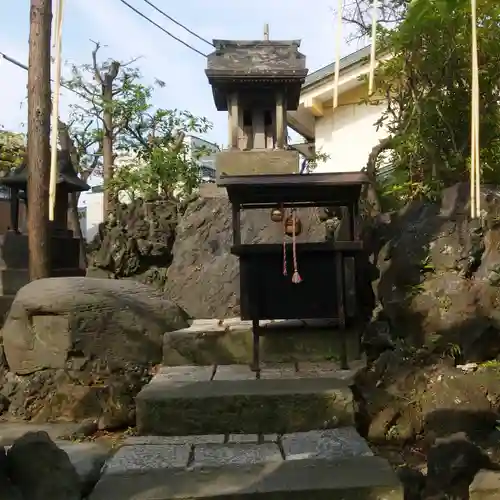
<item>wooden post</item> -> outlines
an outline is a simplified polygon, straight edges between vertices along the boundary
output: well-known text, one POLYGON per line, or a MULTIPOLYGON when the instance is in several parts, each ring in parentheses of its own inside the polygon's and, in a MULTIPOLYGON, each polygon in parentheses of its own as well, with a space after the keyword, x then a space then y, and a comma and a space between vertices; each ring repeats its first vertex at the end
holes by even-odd
POLYGON ((264 26, 264 40, 269 41, 269 24, 266 23, 264 26))
POLYGON ((50 50, 52 7, 52 0, 31 0, 30 17, 28 88, 28 123, 27 146, 28 173, 27 198, 29 208, 27 216, 27 225, 29 248, 29 268, 30 280, 45 278, 50 276, 50 245, 48 221, 49 199, 49 185, 50 173, 49 169, 50 155, 49 139, 50 131, 51 98, 50 79, 50 50))
POLYGON ((241 207, 237 204, 232 204, 232 219, 233 241, 233 245, 238 246, 236 245, 241 245, 241 207))
POLYGON ((61 76, 61 49, 62 27, 62 21, 64 0, 57 0, 55 10, 55 39, 54 48, 55 52, 54 73, 54 88, 52 94, 52 107, 51 126, 50 149, 51 156, 50 165, 49 204, 49 219, 52 223, 55 219, 55 212, 58 171, 58 152, 57 148, 59 127, 58 128, 61 76))
POLYGON ((284 95, 282 91, 278 91, 276 98, 276 147, 279 149, 284 149, 286 142, 286 105, 284 95))
POLYGON ((229 145, 231 149, 238 149, 239 135, 239 116, 238 97, 236 93, 230 95, 228 104, 230 120, 229 133, 229 145))

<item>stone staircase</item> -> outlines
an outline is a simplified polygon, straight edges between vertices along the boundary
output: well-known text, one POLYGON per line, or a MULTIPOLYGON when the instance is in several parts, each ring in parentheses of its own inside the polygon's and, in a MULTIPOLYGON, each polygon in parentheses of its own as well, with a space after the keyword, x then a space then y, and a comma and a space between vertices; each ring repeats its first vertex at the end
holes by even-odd
MULTIPOLYGON (((224 343, 223 362, 233 361, 226 336, 237 345, 240 360, 251 354, 251 344, 244 341, 249 326, 235 320, 224 325, 214 322, 197 322, 192 328, 166 335, 165 344, 171 346, 172 338, 185 347, 180 359, 189 360, 188 351, 209 363, 163 366, 136 398, 138 436, 130 437, 106 464, 90 500, 242 499, 247 498, 280 499, 403 500, 403 490, 393 470, 385 460, 374 455, 365 441, 354 429, 354 401, 349 385, 355 370, 340 371, 333 360, 321 360, 322 353, 330 358, 332 349, 314 347, 315 336, 303 340, 305 347, 284 362, 285 349, 281 352, 269 348, 259 377, 244 364, 216 364, 217 344, 224 343), (198 346, 198 351, 186 348, 191 342, 198 346)), ((164 361, 171 365, 172 349, 166 349, 164 361)), ((318 338, 325 343, 325 331, 318 338)))

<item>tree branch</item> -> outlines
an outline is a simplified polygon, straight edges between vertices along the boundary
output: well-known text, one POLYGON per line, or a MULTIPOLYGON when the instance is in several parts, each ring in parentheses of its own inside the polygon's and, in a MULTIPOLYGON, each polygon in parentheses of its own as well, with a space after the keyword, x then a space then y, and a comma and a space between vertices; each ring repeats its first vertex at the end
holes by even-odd
POLYGON ((98 42, 93 42, 95 43, 95 47, 93 51, 92 52, 92 57, 93 67, 94 77, 99 84, 103 86, 103 80, 98 66, 97 59, 97 52, 99 51, 100 47, 100 43, 98 42))

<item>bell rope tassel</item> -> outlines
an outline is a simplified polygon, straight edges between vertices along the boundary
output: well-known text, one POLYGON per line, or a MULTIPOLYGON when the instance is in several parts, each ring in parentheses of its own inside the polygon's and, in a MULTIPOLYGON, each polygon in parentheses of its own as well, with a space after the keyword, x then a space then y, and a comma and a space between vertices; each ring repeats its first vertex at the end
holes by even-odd
POLYGON ((293 231, 292 237, 293 259, 293 263, 294 271, 292 277, 292 283, 297 284, 302 282, 302 279, 298 271, 297 257, 296 244, 296 215, 294 210, 292 214, 292 233, 293 231))
POLYGON ((287 276, 288 275, 287 268, 287 264, 286 247, 286 243, 284 240, 283 245, 283 276, 287 276))

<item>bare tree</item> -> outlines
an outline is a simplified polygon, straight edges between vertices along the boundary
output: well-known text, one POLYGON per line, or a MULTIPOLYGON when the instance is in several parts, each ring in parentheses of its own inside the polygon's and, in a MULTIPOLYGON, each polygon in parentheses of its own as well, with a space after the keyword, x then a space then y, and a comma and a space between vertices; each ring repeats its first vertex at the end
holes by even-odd
POLYGON ((49 164, 50 160, 50 145, 49 141, 50 131, 51 98, 50 77, 50 50, 52 9, 51 0, 31 0, 30 17, 28 88, 28 130, 27 139, 28 183, 27 187, 28 201, 27 223, 29 247, 29 271, 31 280, 45 278, 50 276, 50 242, 48 217, 49 199, 48 195, 50 174, 49 164))
MULTIPOLYGON (((97 61, 97 53, 101 45, 97 43, 92 53, 92 59, 95 78, 101 87, 103 106, 103 115, 102 119, 103 125, 102 153, 103 157, 103 175, 104 185, 108 186, 113 177, 113 168, 114 164, 113 145, 114 134, 113 119, 113 84, 118 75, 121 66, 120 62, 113 60, 107 70, 102 72, 99 68, 97 61)), ((114 209, 114 201, 111 190, 105 189, 104 194, 103 207, 104 217, 114 209)))
MULTIPOLYGON (((349 0, 349 2, 344 2, 343 17, 343 21, 355 28, 352 39, 357 39, 367 37, 371 35, 372 13, 373 0, 349 0)), ((377 15, 377 23, 387 29, 395 28, 402 20, 409 4, 412 0, 380 0, 377 15)))

